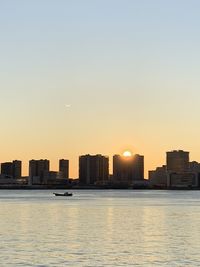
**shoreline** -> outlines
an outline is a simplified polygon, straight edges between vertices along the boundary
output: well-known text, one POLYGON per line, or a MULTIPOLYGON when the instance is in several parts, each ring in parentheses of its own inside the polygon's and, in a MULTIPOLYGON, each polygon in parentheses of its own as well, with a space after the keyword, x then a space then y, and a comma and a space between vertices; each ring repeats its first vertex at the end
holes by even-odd
POLYGON ((193 188, 183 188, 179 187, 169 188, 160 188, 140 187, 123 187, 117 186, 119 187, 111 186, 104 186, 106 187, 100 186, 57 186, 37 185, 31 185, 33 186, 25 185, 0 185, 0 190, 134 190, 150 190, 159 191, 157 190, 164 191, 164 190, 171 191, 176 191, 174 190, 181 191, 196 191, 200 190, 200 188, 199 187, 193 188))

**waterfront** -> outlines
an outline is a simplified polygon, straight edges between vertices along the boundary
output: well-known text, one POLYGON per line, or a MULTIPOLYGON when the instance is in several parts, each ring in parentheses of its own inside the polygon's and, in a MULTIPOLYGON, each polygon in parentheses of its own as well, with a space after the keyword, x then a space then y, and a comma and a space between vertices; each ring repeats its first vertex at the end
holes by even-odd
POLYGON ((72 198, 55 197, 52 190, 0 190, 0 214, 1 218, 0 227, 1 246, 0 261, 2 266, 142 266, 182 266, 199 266, 200 258, 199 252, 200 246, 199 234, 200 230, 200 191, 188 191, 114 190, 87 190, 73 191, 74 195, 72 198))

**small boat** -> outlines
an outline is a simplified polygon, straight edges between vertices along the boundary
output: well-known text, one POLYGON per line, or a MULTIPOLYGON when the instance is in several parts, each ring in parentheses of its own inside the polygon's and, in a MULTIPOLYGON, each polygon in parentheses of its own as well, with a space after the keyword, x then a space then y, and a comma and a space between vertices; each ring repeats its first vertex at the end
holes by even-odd
POLYGON ((52 193, 56 196, 72 196, 74 194, 67 192, 63 193, 52 193))

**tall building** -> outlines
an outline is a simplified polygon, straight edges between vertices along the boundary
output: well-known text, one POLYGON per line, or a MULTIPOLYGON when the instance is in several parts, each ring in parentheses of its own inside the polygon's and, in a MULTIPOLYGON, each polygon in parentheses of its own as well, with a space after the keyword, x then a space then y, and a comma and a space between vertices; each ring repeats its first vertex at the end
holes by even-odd
POLYGON ((20 179, 22 175, 22 162, 18 160, 14 160, 13 163, 13 178, 18 179, 20 179))
POLYGON ((49 164, 50 166, 49 160, 45 159, 46 160, 41 159, 39 160, 30 160, 29 163, 29 179, 32 181, 30 182, 31 184, 38 183, 36 184, 44 183, 44 178, 46 173, 49 172, 49 164))
POLYGON ((167 171, 176 172, 183 172, 188 171, 189 167, 189 152, 186 152, 182 150, 173 150, 175 151, 167 152, 167 171))
POLYGON ((144 156, 138 155, 137 153, 137 155, 126 157, 119 155, 114 155, 113 158, 113 180, 116 182, 121 182, 132 183, 135 181, 143 180, 144 178, 144 156))
POLYGON ((153 171, 149 171, 149 177, 150 185, 156 187, 161 187, 166 188, 164 187, 173 188, 182 188, 186 189, 197 188, 200 184, 200 164, 197 162, 189 162, 189 152, 188 152, 181 150, 172 150, 174 151, 166 152, 166 162, 167 164, 157 168, 153 171))
POLYGON ((61 175, 62 178, 64 179, 68 179, 69 177, 69 160, 64 159, 60 159, 59 162, 59 171, 61 175))
POLYGON ((1 174, 4 175, 11 177, 13 177, 13 163, 11 162, 4 162, 6 163, 1 163, 1 174))
POLYGON ((18 160, 16 160, 12 162, 6 162, 1 164, 1 174, 6 175, 4 176, 8 176, 15 179, 19 179, 21 178, 22 166, 22 162, 18 160))
POLYGON ((107 181, 109 176, 109 158, 101 155, 84 155, 79 157, 79 178, 80 184, 87 185, 99 183, 103 183, 107 181))
POLYGON ((199 177, 198 173, 194 168, 196 164, 193 163, 193 164, 189 162, 189 152, 188 152, 181 150, 173 150, 175 151, 167 152, 167 186, 173 188, 190 188, 197 187, 199 182, 199 177))

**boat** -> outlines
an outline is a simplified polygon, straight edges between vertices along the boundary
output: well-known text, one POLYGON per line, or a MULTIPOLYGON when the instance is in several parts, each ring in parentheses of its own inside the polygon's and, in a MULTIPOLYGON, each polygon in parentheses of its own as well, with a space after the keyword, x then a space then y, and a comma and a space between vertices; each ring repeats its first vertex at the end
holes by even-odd
POLYGON ((73 194, 68 192, 64 192, 66 193, 52 193, 56 196, 73 196, 73 194))

